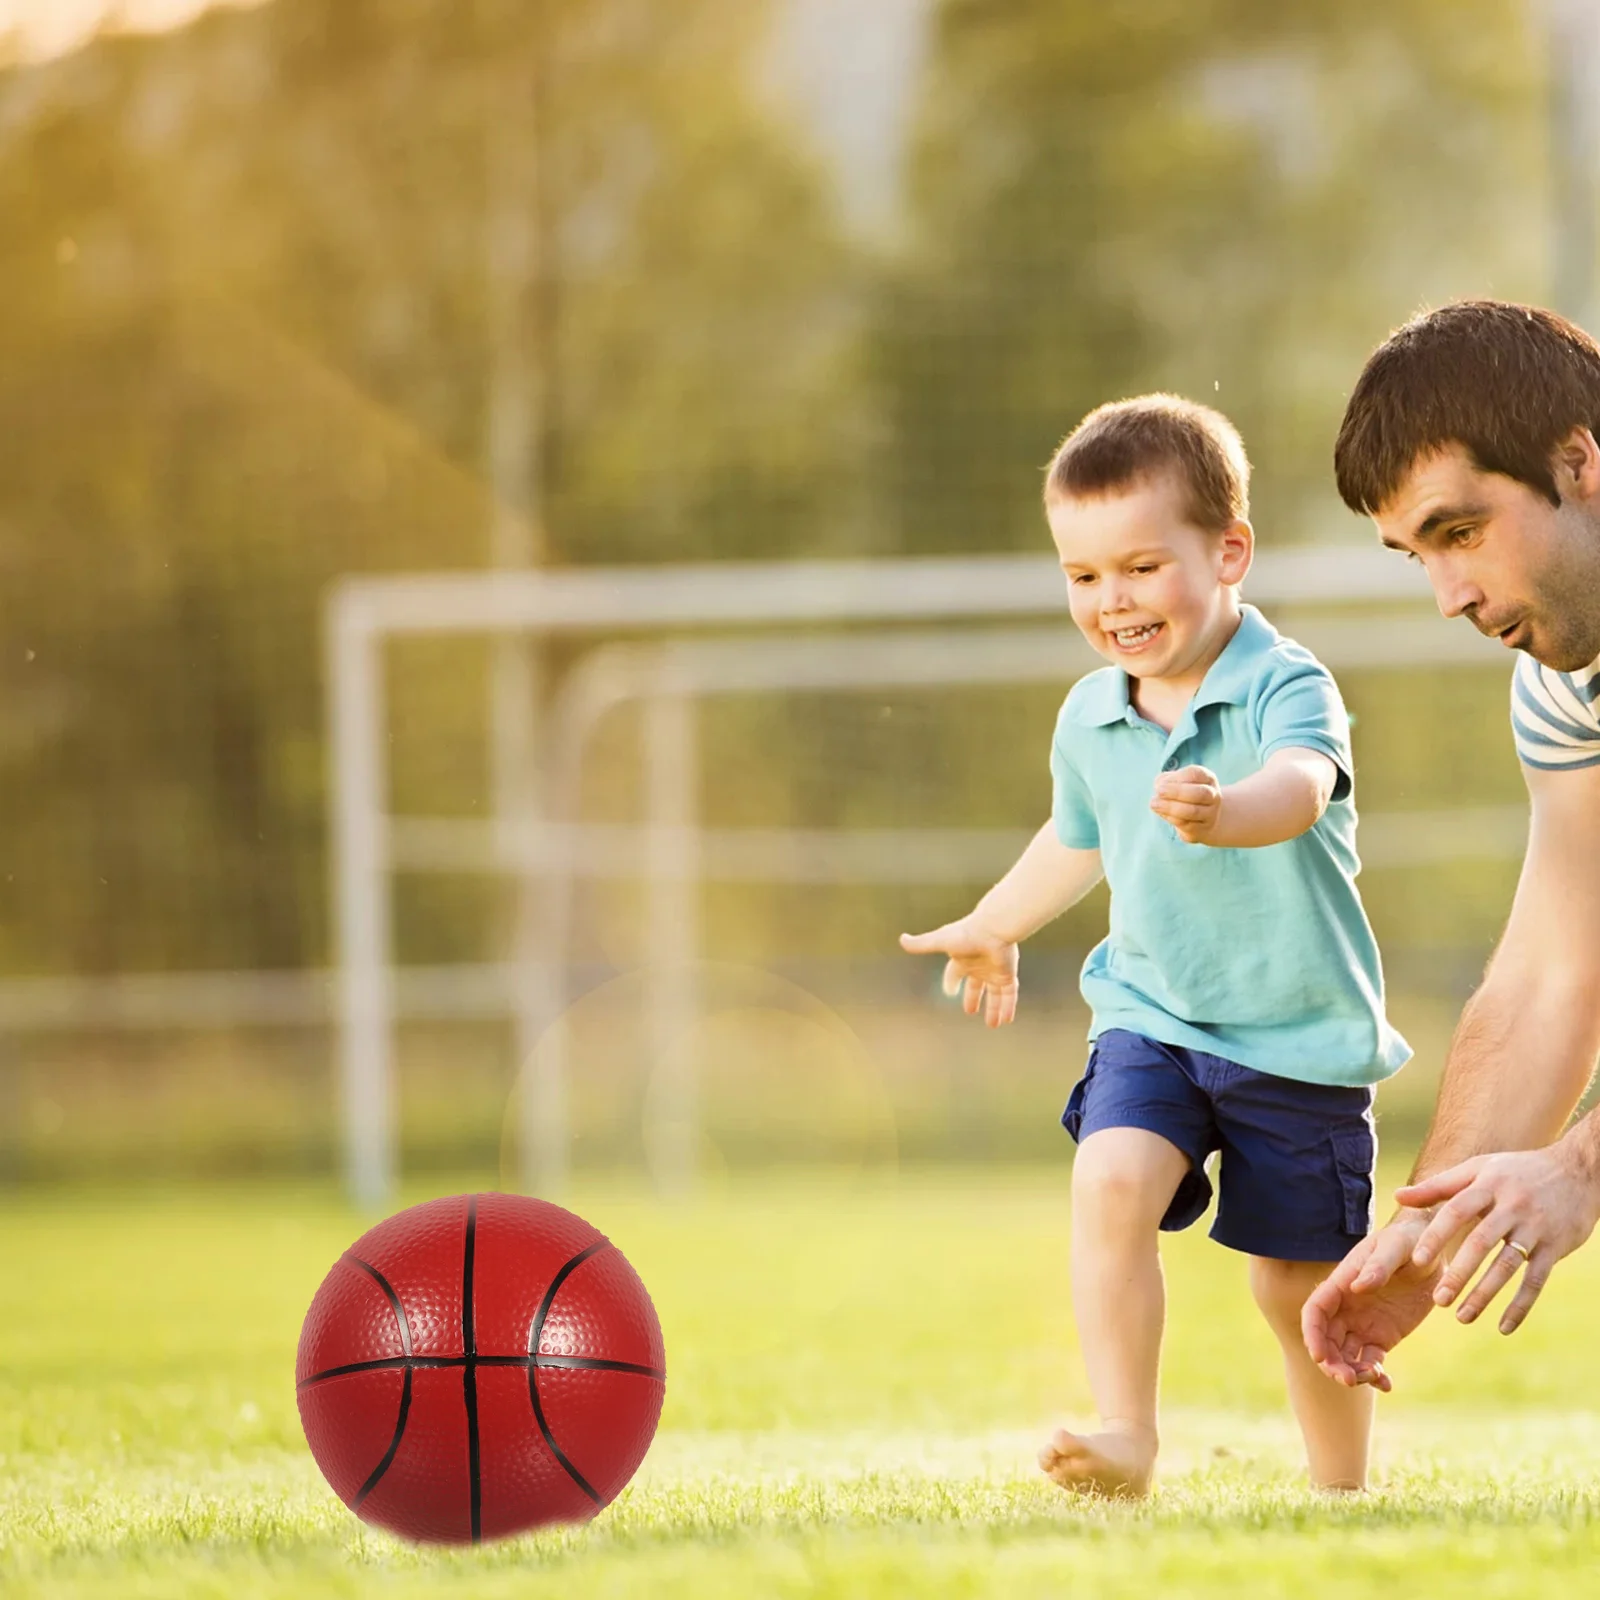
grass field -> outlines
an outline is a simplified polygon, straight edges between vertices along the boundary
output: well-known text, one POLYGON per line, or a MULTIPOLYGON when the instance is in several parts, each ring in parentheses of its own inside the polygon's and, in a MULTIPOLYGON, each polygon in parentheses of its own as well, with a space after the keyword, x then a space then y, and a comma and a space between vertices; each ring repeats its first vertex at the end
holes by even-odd
POLYGON ((1600 1409, 1592 1409, 1600 1247, 1562 1267, 1530 1324, 1512 1340, 1437 1319, 1393 1361, 1398 1389, 1382 1406, 1377 1492, 1356 1503, 1329 1503, 1302 1489, 1294 1430, 1281 1402, 1276 1350, 1249 1305, 1240 1261, 1193 1232, 1167 1249, 1173 1320, 1165 1369, 1167 1465, 1157 1498, 1136 1509, 1073 1505, 1037 1475, 1031 1457, 1045 1426, 1086 1408, 1067 1312, 1065 1170, 915 1174, 856 1188, 801 1178, 731 1181, 693 1204, 666 1208, 621 1187, 582 1190, 571 1202, 616 1239, 651 1286, 666 1333, 670 1384, 660 1435, 632 1487, 592 1525, 467 1552, 416 1550, 363 1529, 327 1491, 300 1437, 291 1380, 298 1321, 324 1271, 363 1225, 326 1190, 270 1188, 12 1194, 0 1214, 0 1586, 6 1596, 666 1596, 1275 1596, 1594 1595, 1600 1581, 1600 1409))

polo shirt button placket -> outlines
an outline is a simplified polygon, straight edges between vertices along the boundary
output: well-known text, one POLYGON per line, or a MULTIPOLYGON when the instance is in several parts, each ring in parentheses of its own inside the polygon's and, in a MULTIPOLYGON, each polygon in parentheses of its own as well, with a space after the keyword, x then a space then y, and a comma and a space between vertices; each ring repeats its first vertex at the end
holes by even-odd
MULTIPOLYGON (((1183 764, 1181 756, 1176 753, 1167 755, 1162 763, 1162 772, 1174 772, 1183 764)), ((1167 832, 1171 839, 1180 843, 1184 843, 1175 825, 1167 821, 1165 825, 1167 832)))

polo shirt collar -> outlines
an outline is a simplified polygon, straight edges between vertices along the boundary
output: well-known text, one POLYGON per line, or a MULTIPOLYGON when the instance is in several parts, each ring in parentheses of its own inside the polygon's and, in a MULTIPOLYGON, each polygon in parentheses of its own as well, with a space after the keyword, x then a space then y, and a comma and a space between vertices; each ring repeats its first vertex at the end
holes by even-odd
MULTIPOLYGON (((1247 700, 1256 661, 1278 638, 1276 631, 1255 606, 1244 603, 1238 627, 1201 682, 1189 707, 1191 712, 1207 704, 1241 704, 1247 700)), ((1073 720, 1088 725, 1105 725, 1128 719, 1130 707, 1128 674, 1119 668, 1095 675, 1083 682, 1075 699, 1073 720)))
POLYGON ((1241 704, 1246 702, 1259 657, 1275 643, 1280 636, 1255 606, 1243 603, 1241 619, 1237 629, 1204 677, 1190 704, 1191 711, 1209 704, 1241 704))
POLYGON ((1095 673, 1086 679, 1081 680, 1071 706, 1071 720, 1090 726, 1106 725, 1125 720, 1130 708, 1128 675, 1118 668, 1095 673))

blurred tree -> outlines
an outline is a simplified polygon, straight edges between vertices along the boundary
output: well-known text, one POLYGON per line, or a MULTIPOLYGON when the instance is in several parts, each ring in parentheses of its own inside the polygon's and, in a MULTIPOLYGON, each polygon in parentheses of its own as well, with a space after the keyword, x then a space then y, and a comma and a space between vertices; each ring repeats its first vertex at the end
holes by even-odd
POLYGON ((1333 7, 1300 0, 1210 0, 1063 6, 1053 0, 941 0, 911 180, 912 248, 885 291, 876 359, 887 410, 884 508, 906 549, 1015 548, 1039 543, 1041 470, 1062 435, 1096 403, 1163 386, 1221 405, 1240 425, 1257 466, 1257 522, 1266 539, 1298 538, 1337 515, 1327 463, 1344 396, 1371 344, 1424 300, 1467 292, 1542 293, 1544 266, 1539 190, 1527 177, 1542 170, 1538 51, 1523 0, 1353 0, 1333 7))
MULTIPOLYGON (((503 83, 521 60, 538 72, 540 297, 528 358, 549 386, 541 417, 546 553, 562 562, 777 553, 844 526, 856 429, 841 391, 850 349, 851 272, 810 159, 752 98, 747 60, 766 9, 747 0, 546 0, 534 7, 433 0, 282 0, 156 39, 106 39, 72 58, 0 76, 0 551, 8 617, 0 669, 0 964, 11 971, 299 964, 325 958, 319 606, 329 580, 349 570, 480 565, 495 515, 482 481, 491 344, 485 168, 503 83)), ((396 781, 413 810, 483 803, 482 661, 419 657, 396 751, 396 781)), ((477 891, 432 884, 420 896, 432 952, 462 953, 481 934, 477 891)))

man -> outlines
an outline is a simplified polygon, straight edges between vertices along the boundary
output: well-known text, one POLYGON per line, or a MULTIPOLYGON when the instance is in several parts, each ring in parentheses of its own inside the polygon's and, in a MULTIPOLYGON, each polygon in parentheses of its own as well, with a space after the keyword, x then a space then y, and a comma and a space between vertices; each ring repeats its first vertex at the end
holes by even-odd
POLYGON ((1370 358, 1349 401, 1334 453, 1339 491, 1350 508, 1373 516, 1384 543, 1423 563, 1440 609, 1519 651, 1512 682, 1512 726, 1531 801, 1529 841, 1509 920, 1480 987, 1465 1008, 1449 1048, 1436 1114, 1396 1217, 1353 1249, 1305 1305, 1302 1330, 1311 1355, 1336 1381, 1390 1388, 1383 1357, 1437 1306, 1456 1305, 1459 1320, 1470 1323, 1521 1272, 1523 1278, 1499 1320, 1503 1334, 1522 1324, 1555 1264, 1587 1239, 1600 1216, 1600 1115, 1592 1113, 1558 1138, 1591 1078, 1600 1044, 1600 444, 1600 346, 1551 311, 1482 300, 1455 304, 1419 317, 1393 334, 1370 358))

